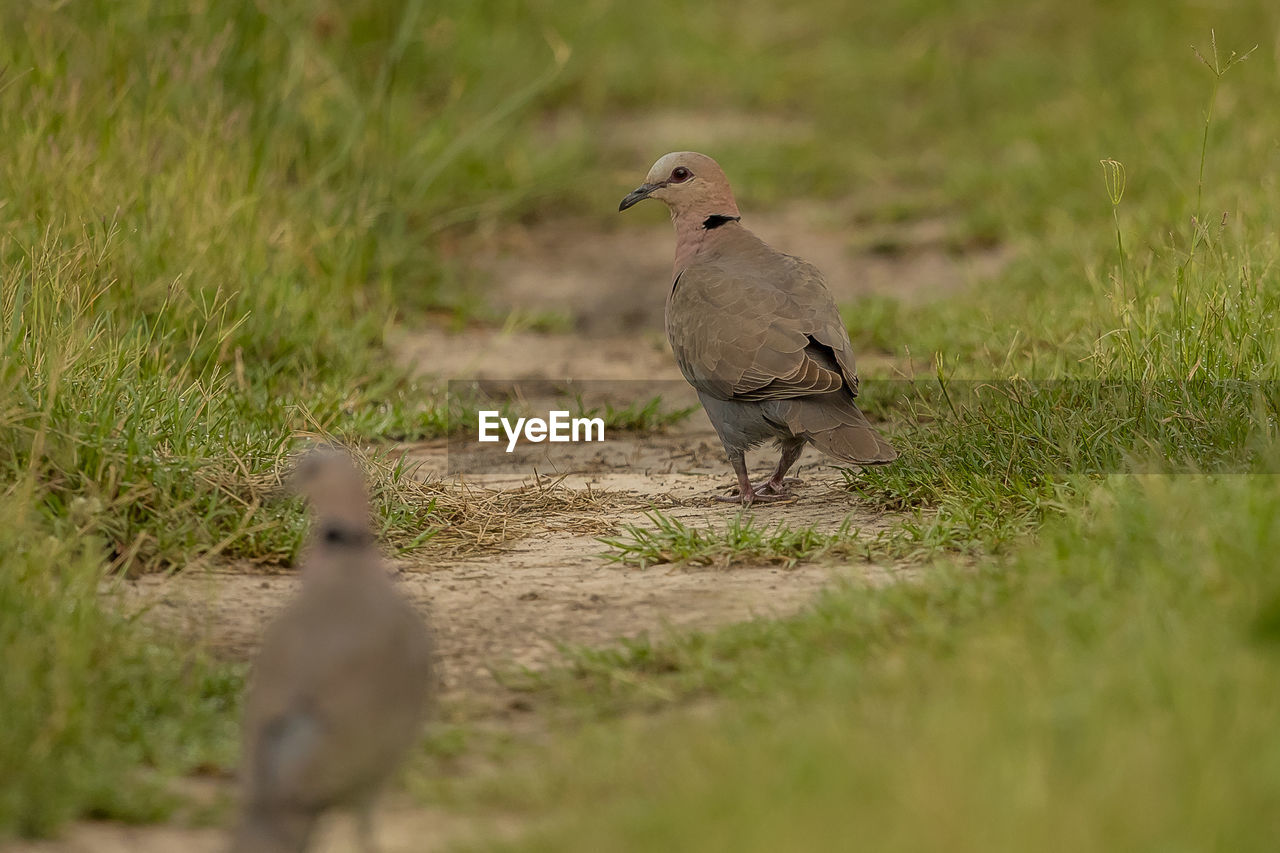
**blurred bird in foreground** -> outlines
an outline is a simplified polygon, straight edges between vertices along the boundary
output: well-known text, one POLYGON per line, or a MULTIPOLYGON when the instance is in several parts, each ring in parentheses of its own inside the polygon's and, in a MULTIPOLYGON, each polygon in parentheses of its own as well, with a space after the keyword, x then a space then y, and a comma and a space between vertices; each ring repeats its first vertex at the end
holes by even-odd
POLYGON ((789 498, 786 473, 798 460, 807 442, 837 460, 861 465, 887 463, 897 454, 854 404, 858 383, 850 338, 820 272, 809 263, 774 250, 740 224, 740 214, 725 173, 712 158, 693 152, 674 152, 661 157, 652 167, 642 185, 622 199, 620 212, 647 198, 657 198, 669 206, 676 234, 674 280, 666 301, 666 331, 677 361, 686 379, 694 386, 737 474, 738 493, 718 498, 745 504, 789 498), (753 485, 748 476, 744 452, 769 439, 776 440, 782 456, 769 479, 753 485))
POLYGON ((363 477, 349 456, 339 450, 313 450, 297 465, 296 485, 313 507, 313 526, 302 559, 302 592, 267 630, 246 697, 243 734, 243 812, 232 846, 233 853, 305 852, 320 814, 337 807, 354 810, 363 849, 373 850, 371 813, 375 798, 418 737, 433 690, 432 643, 423 620, 395 590, 370 532, 370 508, 363 477))

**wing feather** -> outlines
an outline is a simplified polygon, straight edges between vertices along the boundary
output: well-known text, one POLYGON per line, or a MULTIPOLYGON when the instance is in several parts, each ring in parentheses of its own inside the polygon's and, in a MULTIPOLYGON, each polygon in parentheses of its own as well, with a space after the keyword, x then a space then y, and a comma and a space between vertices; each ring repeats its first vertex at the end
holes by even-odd
POLYGON ((701 391, 726 400, 780 400, 833 392, 845 388, 856 397, 858 384, 851 343, 834 302, 818 269, 798 259, 775 251, 735 223, 718 229, 716 247, 680 272, 667 301, 667 332, 678 362, 688 381, 701 391))

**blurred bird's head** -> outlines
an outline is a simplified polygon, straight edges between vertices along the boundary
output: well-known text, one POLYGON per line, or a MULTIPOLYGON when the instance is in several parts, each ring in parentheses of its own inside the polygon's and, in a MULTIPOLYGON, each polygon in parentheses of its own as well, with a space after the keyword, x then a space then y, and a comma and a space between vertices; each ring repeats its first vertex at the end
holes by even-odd
POLYGON ((695 152, 673 152, 663 156, 652 166, 643 184, 622 200, 619 210, 623 211, 647 198, 659 199, 669 206, 673 218, 681 221, 695 219, 701 224, 739 219, 740 214, 727 178, 719 165, 711 157, 695 152))
POLYGON ((293 488, 310 503, 313 512, 315 536, 320 543, 336 545, 364 545, 372 541, 370 529, 370 505, 363 473, 349 454, 343 449, 331 446, 322 446, 306 452, 298 461, 291 479, 293 488))

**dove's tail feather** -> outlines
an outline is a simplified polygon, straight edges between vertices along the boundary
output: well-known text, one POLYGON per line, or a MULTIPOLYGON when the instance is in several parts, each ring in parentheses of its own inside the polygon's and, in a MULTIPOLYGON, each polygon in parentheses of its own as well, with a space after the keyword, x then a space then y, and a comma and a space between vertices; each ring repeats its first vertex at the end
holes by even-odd
POLYGON ((783 419, 793 434, 805 438, 822 453, 844 462, 863 465, 888 463, 897 458, 897 453, 885 438, 873 427, 846 391, 787 400, 783 419))

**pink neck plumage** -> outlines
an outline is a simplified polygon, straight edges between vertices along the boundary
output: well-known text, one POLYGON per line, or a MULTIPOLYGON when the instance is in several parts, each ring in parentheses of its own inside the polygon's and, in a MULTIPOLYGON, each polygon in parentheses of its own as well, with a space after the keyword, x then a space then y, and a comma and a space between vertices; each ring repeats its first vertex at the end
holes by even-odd
POLYGON ((673 275, 679 275, 706 246, 716 233, 718 224, 738 219, 740 215, 736 204, 731 196, 716 206, 718 213, 706 213, 704 207, 700 211, 672 209, 671 215, 676 235, 676 243, 673 275))

